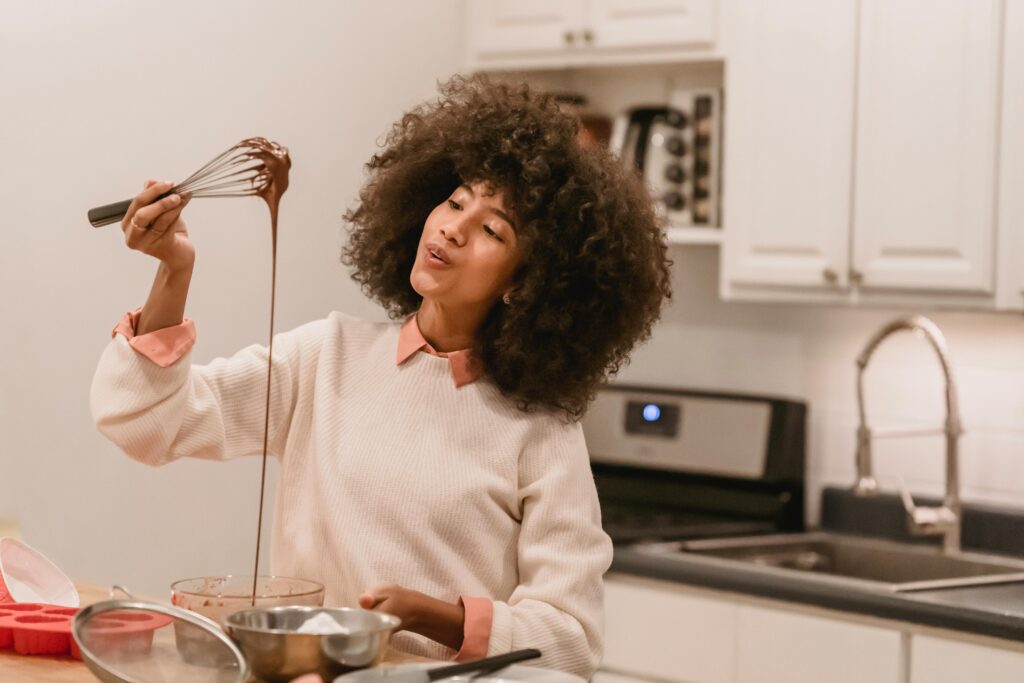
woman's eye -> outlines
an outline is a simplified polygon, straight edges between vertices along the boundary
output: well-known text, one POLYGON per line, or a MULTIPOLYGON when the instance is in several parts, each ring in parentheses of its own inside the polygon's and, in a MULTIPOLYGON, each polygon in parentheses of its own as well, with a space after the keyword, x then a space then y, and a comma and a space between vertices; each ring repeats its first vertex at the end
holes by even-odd
POLYGON ((461 210, 461 205, 458 204, 458 203, 451 199, 450 200, 449 198, 448 203, 451 208, 455 210, 461 210))
POLYGON ((483 227, 486 233, 490 236, 500 241, 504 241, 501 237, 485 224, 483 227))

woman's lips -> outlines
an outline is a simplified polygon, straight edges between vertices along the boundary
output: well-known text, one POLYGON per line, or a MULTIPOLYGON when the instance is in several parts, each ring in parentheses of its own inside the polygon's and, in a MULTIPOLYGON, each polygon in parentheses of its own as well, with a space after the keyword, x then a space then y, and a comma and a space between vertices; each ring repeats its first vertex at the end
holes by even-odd
POLYGON ((425 248, 424 252, 425 254, 425 262, 427 266, 434 268, 445 269, 451 267, 451 264, 446 262, 437 256, 434 255, 433 251, 429 248, 425 248))

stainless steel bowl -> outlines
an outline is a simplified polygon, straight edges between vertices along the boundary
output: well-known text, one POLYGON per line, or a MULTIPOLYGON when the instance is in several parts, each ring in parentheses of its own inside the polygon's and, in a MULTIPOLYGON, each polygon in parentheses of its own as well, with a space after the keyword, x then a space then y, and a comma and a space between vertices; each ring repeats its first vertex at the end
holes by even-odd
POLYGON ((253 608, 233 613, 225 619, 225 629, 245 655, 254 676, 269 681, 286 681, 306 673, 318 673, 327 681, 339 674, 376 665, 382 661, 391 634, 401 623, 399 617, 361 609, 288 606, 268 608, 253 608), (346 629, 347 633, 319 634, 298 632, 304 623, 320 614, 327 614, 346 629))

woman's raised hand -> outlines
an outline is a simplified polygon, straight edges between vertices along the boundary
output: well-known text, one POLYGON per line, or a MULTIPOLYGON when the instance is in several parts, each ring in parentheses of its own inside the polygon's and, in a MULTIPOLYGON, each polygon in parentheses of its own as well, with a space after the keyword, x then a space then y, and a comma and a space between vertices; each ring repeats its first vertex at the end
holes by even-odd
POLYGON ((172 194, 158 201, 153 201, 173 187, 173 183, 148 180, 144 186, 144 190, 134 197, 121 225, 128 247, 149 255, 159 260, 172 272, 191 270, 195 260, 195 247, 189 237, 185 223, 179 216, 191 197, 187 193, 183 196, 172 194))

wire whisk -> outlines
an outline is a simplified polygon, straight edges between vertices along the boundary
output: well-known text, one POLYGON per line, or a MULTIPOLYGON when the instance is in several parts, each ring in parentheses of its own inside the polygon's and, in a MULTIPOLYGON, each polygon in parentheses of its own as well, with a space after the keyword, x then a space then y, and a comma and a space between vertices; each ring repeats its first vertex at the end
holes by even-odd
MULTIPOLYGON (((288 163, 287 150, 276 143, 258 137, 241 141, 216 157, 187 178, 154 200, 159 200, 171 194, 189 194, 194 198, 212 198, 262 196, 269 190, 275 178, 274 167, 282 163, 288 163)), ((87 216, 92 227, 99 227, 122 221, 132 201, 131 199, 90 209, 87 216)))

